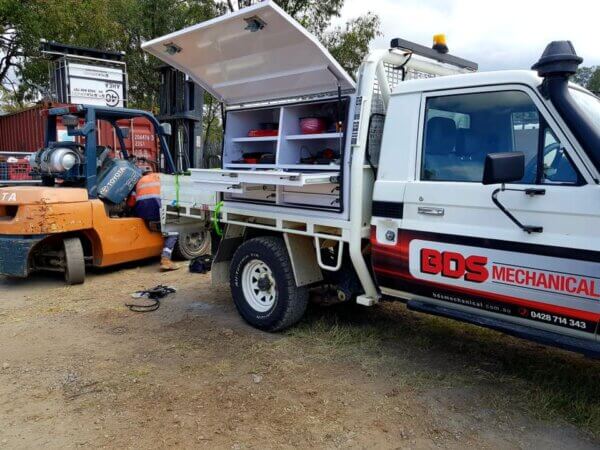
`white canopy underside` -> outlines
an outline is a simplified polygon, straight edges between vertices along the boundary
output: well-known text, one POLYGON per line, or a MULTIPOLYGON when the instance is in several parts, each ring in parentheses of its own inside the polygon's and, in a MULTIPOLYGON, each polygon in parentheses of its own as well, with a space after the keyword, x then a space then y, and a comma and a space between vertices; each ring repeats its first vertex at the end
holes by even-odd
POLYGON ((338 90, 338 83, 343 90, 355 89, 354 82, 348 74, 320 43, 297 22, 274 3, 267 1, 153 40, 144 44, 144 49, 166 63, 182 71, 214 96, 229 105, 316 94, 338 90), (253 18, 265 25, 262 29, 253 32, 245 28, 253 18))

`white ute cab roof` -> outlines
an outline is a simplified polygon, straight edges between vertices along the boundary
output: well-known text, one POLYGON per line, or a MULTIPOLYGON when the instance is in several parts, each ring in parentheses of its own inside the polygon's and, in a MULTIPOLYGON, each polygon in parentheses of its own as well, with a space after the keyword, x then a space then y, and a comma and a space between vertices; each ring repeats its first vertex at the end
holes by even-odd
POLYGON ((252 6, 184 29, 147 42, 142 46, 144 50, 183 72, 218 99, 228 105, 248 103, 310 95, 337 91, 338 85, 345 91, 355 89, 355 82, 317 39, 277 5, 268 0, 252 6))
POLYGON ((503 71, 477 72, 464 74, 450 75, 434 78, 410 80, 399 84, 393 89, 392 95, 398 95, 419 92, 436 91, 450 89, 471 88, 492 85, 525 85, 536 89, 544 81, 534 71, 524 70, 501 70, 503 71))

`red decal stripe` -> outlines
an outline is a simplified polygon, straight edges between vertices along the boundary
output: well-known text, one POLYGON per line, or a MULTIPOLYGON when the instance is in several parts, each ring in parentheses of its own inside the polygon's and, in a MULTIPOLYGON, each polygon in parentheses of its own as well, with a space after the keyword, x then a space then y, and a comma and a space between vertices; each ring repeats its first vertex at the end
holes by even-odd
MULTIPOLYGON (((374 266, 374 270, 381 273, 398 277, 409 281, 413 283, 423 284, 445 289, 446 290, 455 291, 470 295, 475 295, 480 297, 515 304, 521 306, 533 308, 552 313, 566 315, 578 319, 582 319, 596 322, 600 320, 600 314, 593 313, 575 309, 552 305, 499 294, 471 289, 423 280, 417 279, 406 273, 377 266, 374 266)), ((397 254, 396 258, 400 259, 397 254)))

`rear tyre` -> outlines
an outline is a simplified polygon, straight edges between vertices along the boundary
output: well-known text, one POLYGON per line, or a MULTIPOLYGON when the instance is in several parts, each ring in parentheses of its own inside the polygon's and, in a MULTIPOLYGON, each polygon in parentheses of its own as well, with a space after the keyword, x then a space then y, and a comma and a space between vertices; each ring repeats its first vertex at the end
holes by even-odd
POLYGON ((67 238, 63 240, 63 244, 65 264, 65 280, 68 285, 75 285, 84 283, 85 279, 85 263, 83 247, 80 238, 67 238))
POLYGON ((306 309, 308 301, 308 288, 296 286, 291 263, 284 241, 280 238, 271 236, 255 238, 247 241, 240 246, 232 258, 230 269, 230 283, 233 300, 241 316, 251 325, 259 329, 267 331, 280 331, 297 323, 302 317, 306 309))
POLYGON ((210 253, 211 245, 211 236, 209 231, 204 230, 187 233, 181 233, 178 239, 177 244, 174 249, 174 258, 182 260, 191 260, 199 256, 202 256, 210 253))

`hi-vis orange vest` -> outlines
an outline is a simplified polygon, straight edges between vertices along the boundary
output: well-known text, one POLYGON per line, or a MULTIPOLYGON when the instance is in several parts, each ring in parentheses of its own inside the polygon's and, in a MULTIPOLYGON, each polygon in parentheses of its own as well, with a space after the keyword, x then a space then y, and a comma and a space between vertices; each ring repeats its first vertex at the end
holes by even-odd
POLYGON ((136 197, 137 201, 143 200, 145 198, 160 198, 160 175, 157 173, 150 173, 145 175, 140 179, 136 185, 136 197))
POLYGON ((135 197, 136 201, 135 208, 135 215, 146 220, 152 221, 156 221, 160 220, 160 208, 161 204, 160 197, 160 175, 157 173, 150 173, 143 176, 136 185, 135 192, 135 197))

